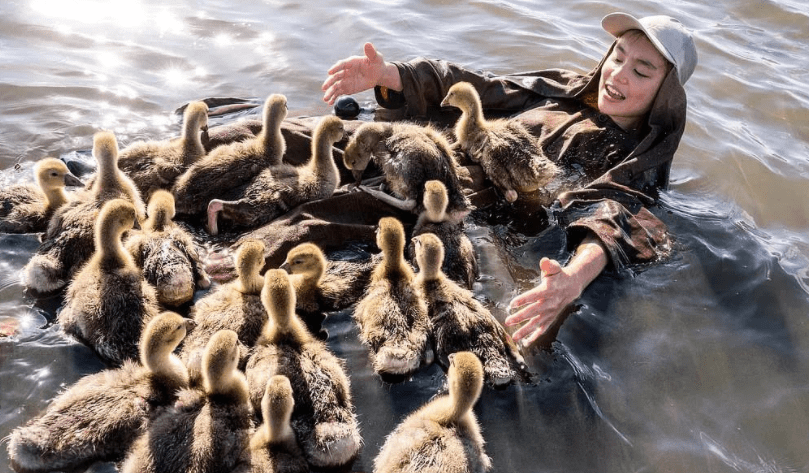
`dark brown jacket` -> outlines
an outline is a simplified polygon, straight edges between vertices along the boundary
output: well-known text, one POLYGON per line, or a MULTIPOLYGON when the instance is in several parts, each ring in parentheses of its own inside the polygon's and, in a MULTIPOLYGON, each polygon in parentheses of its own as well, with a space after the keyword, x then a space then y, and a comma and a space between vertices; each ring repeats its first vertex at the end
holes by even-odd
POLYGON ((380 106, 398 110, 401 118, 431 120, 451 112, 440 109, 440 103, 451 85, 459 81, 469 81, 479 91, 486 116, 514 116, 523 121, 538 139, 545 154, 570 171, 581 173, 585 178, 582 185, 559 195, 554 211, 558 222, 567 230, 569 246, 575 246, 589 233, 595 235, 609 252, 610 261, 615 268, 654 261, 669 254, 670 240, 665 225, 647 209, 657 203, 657 190, 667 188, 671 163, 685 127, 686 97, 673 68, 664 80, 643 129, 635 133, 627 133, 605 115, 584 103, 597 92, 599 74, 610 49, 598 65, 587 75, 556 69, 499 76, 468 70, 448 62, 421 58, 408 62, 396 63, 402 79, 403 92, 395 92, 377 88, 376 96, 380 106))

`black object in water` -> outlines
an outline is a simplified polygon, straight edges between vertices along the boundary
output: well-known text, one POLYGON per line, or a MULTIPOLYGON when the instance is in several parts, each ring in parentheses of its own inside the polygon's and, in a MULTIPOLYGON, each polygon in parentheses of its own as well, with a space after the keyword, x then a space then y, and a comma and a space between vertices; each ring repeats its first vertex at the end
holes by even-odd
POLYGON ((334 106, 334 111, 335 115, 342 119, 352 119, 357 117, 360 112, 360 107, 356 100, 353 97, 345 96, 337 100, 334 106))

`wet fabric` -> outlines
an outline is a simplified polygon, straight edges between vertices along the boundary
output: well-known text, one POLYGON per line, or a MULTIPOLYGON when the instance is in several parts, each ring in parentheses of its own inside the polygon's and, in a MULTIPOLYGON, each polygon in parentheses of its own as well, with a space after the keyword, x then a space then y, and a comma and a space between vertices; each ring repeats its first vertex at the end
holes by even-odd
POLYGON ((575 184, 559 194, 554 213, 568 235, 568 245, 574 247, 590 232, 604 244, 614 268, 653 261, 669 255, 670 237, 664 224, 648 210, 657 203, 657 190, 667 188, 671 164, 685 126, 686 110, 685 92, 677 79, 676 70, 672 69, 664 80, 643 128, 634 132, 626 132, 594 107, 601 68, 611 49, 588 75, 555 69, 500 76, 472 71, 445 61, 420 58, 404 63, 396 63, 402 79, 403 90, 398 92, 376 87, 376 100, 396 118, 454 123, 457 112, 440 109, 440 103, 453 83, 468 81, 479 91, 486 117, 514 116, 524 123, 537 138, 544 153, 567 170, 575 184))

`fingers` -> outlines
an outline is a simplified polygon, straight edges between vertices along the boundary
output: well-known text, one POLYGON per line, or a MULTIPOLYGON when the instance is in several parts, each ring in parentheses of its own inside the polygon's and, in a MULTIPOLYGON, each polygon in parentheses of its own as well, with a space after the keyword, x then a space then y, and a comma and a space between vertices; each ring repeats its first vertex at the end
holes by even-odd
POLYGON ((562 267, 558 261, 543 257, 540 262, 539 266, 543 277, 551 276, 558 273, 562 271, 562 267))
POLYGON ((544 315, 535 317, 512 334, 512 338, 515 342, 519 342, 524 346, 528 346, 539 338, 546 330, 552 319, 550 316, 544 315))
POLYGON ((364 53, 366 57, 367 57, 369 61, 373 62, 377 61, 377 58, 379 55, 378 51, 375 48, 372 43, 368 42, 364 44, 364 53))
POLYGON ((507 317, 504 321, 504 326, 511 326, 519 324, 534 317, 540 313, 542 306, 539 300, 538 294, 533 301, 527 303, 528 305, 520 310, 518 312, 507 317))

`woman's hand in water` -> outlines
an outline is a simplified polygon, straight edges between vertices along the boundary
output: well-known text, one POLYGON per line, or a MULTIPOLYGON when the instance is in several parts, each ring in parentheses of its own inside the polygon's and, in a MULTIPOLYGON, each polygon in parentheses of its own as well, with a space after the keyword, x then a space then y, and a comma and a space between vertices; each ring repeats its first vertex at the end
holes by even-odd
POLYGON ((401 79, 395 65, 386 63, 381 53, 376 50, 372 43, 364 43, 364 56, 353 56, 339 61, 328 70, 328 76, 321 87, 324 92, 323 100, 332 105, 340 95, 349 95, 365 91, 378 85, 387 87, 394 90, 401 90, 401 79))
POLYGON ((603 271, 608 261, 606 251, 596 239, 591 237, 585 240, 578 248, 576 254, 567 266, 563 267, 555 260, 543 257, 540 262, 541 279, 538 285, 514 298, 509 304, 508 311, 517 310, 517 312, 507 317, 504 322, 507 327, 526 323, 512 334, 512 339, 526 347, 533 343, 554 324, 568 306, 578 299, 589 283, 603 271))

